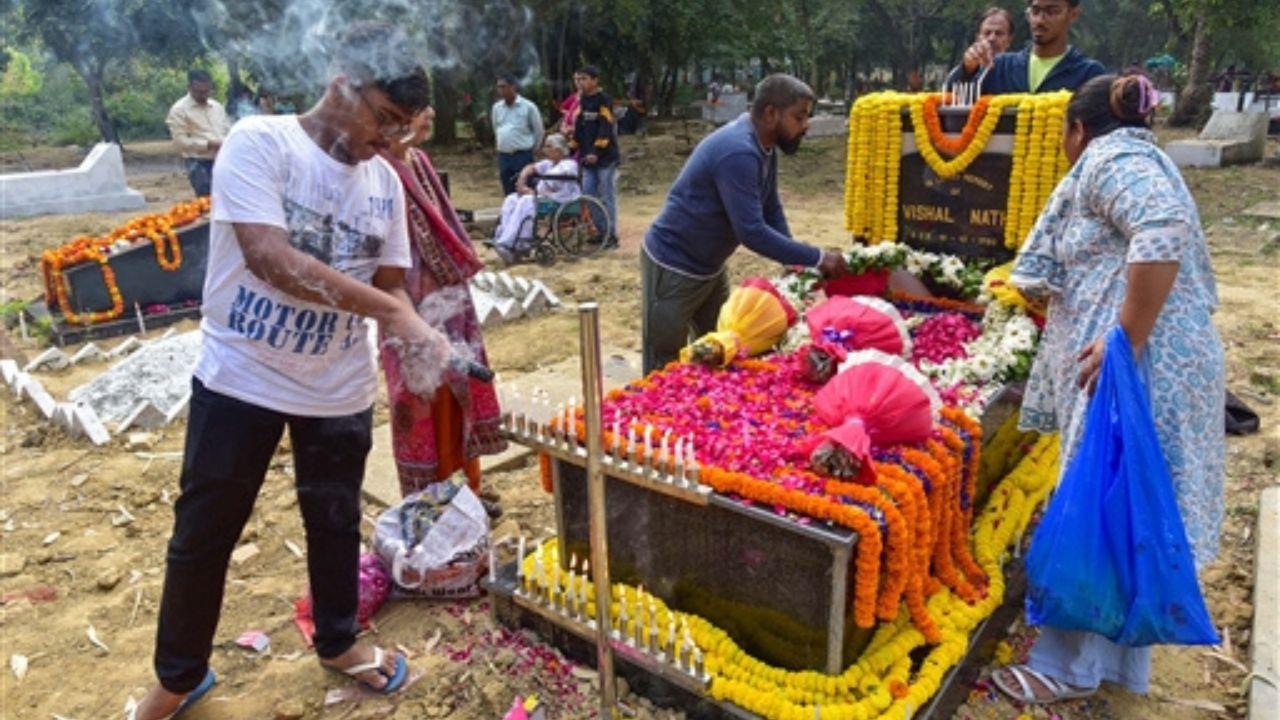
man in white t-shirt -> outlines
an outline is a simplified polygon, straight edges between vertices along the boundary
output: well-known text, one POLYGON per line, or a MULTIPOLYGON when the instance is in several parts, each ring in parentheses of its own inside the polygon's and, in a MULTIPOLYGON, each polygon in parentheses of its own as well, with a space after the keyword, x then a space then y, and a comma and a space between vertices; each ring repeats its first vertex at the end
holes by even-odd
POLYGON ((404 269, 411 265, 402 187, 394 171, 374 154, 407 131, 410 119, 429 105, 430 83, 403 33, 384 24, 353 26, 335 52, 335 74, 318 104, 302 116, 259 116, 243 119, 224 140, 214 172, 210 248, 202 311, 203 349, 195 371, 175 526, 169 544, 155 655, 156 685, 137 709, 136 720, 163 718, 203 697, 216 678, 208 662, 219 614, 228 563, 285 428, 290 436, 298 499, 306 530, 315 648, 323 666, 346 672, 376 691, 392 692, 402 687, 409 673, 404 656, 356 643, 357 571, 360 537, 360 488, 371 440, 371 414, 377 383, 366 318, 377 320, 387 335, 421 351, 437 367, 448 358, 447 341, 419 317, 404 290, 404 269))

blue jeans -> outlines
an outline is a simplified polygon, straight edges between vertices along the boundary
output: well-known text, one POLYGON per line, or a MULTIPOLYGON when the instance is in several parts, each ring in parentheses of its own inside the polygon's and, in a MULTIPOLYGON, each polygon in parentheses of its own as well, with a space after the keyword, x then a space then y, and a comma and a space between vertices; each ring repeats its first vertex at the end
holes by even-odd
MULTIPOLYGON (((618 233, 616 202, 616 177, 618 166, 614 164, 606 167, 583 165, 583 194, 598 198, 607 209, 609 230, 607 236, 616 237, 618 233)), ((603 218, 592 217, 598 228, 603 228, 603 218)))
POLYGON ((531 150, 521 150, 513 153, 498 153, 498 169, 504 197, 515 192, 518 178, 523 168, 535 161, 531 150))

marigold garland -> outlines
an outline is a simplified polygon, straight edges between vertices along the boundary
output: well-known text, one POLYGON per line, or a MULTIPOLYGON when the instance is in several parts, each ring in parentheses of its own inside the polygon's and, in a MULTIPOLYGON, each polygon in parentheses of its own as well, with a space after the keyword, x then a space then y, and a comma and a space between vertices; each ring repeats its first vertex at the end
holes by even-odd
POLYGON ((174 205, 168 211, 136 217, 102 236, 78 236, 61 247, 44 251, 41 260, 41 271, 44 279, 46 303, 51 306, 56 302, 67 322, 75 324, 92 324, 116 318, 123 314, 124 302, 113 270, 109 264, 109 252, 118 244, 128 244, 145 239, 153 245, 158 265, 166 271, 178 271, 182 261, 181 247, 175 229, 193 222, 209 212, 211 199, 207 196, 174 205), (64 272, 68 268, 88 262, 97 262, 101 267, 104 283, 112 302, 110 309, 77 314, 72 308, 64 272))
POLYGON ((845 228, 858 238, 870 243, 898 240, 899 184, 902 151, 903 111, 910 115, 916 148, 928 166, 945 179, 959 177, 986 148, 1005 110, 1014 110, 1016 119, 1005 217, 1004 244, 1013 250, 1021 246, 1058 180, 1065 175, 1070 166, 1061 149, 1062 123, 1070 92, 983 96, 971 110, 961 134, 955 139, 942 132, 938 111, 942 95, 883 92, 861 96, 851 108, 845 192, 845 228))
POLYGON ((953 139, 943 132, 938 110, 943 98, 943 94, 928 94, 923 99, 923 116, 931 144, 942 152, 952 156, 959 155, 971 145, 976 136, 979 127, 988 115, 991 96, 982 96, 970 111, 959 138, 953 139))
MULTIPOLYGON (((925 598, 940 586, 933 575, 973 600, 979 596, 963 573, 973 571, 964 537, 970 516, 960 507, 960 467, 978 452, 953 433, 950 445, 939 442, 902 450, 902 459, 877 462, 877 467, 893 468, 897 462, 923 469, 917 472, 887 472, 873 487, 836 482, 809 471, 804 464, 755 463, 774 440, 755 435, 749 456, 717 449, 736 436, 723 425, 736 411, 731 398, 714 389, 721 385, 683 385, 726 381, 744 397, 753 399, 761 422, 785 437, 806 437, 823 428, 795 415, 806 407, 812 390, 807 384, 794 385, 788 403, 777 416, 769 414, 780 405, 773 396, 758 396, 753 388, 781 388, 764 375, 786 380, 794 370, 792 364, 758 360, 734 363, 728 371, 713 371, 676 363, 608 396, 603 415, 627 419, 604 431, 604 446, 626 453, 629 446, 633 462, 658 454, 653 446, 646 452, 643 431, 650 424, 660 435, 671 428, 677 416, 698 427, 708 423, 721 427, 717 435, 699 437, 700 479, 719 493, 770 506, 776 511, 839 524, 858 534, 852 604, 856 626, 865 628, 896 617, 903 602, 931 643, 941 638, 924 609, 925 598), (739 467, 724 467, 712 459, 723 458, 739 467), (929 568, 933 555, 939 570, 929 568)), ((551 488, 552 462, 545 454, 540 460, 543 488, 551 488)), ((585 428, 580 411, 573 421, 572 433, 585 442, 585 428)), ((564 415, 550 421, 553 432, 563 426, 564 415)), ((649 436, 649 445, 656 445, 657 435, 649 436)))
MULTIPOLYGON (((652 595, 639 602, 636 588, 616 583, 612 589, 611 616, 620 621, 623 602, 630 608, 628 628, 652 615, 659 627, 686 625, 711 677, 710 696, 771 720, 896 720, 909 717, 937 692, 943 679, 967 652, 969 635, 1004 599, 1003 563, 1007 554, 1020 540, 1030 518, 1055 483, 1058 475, 1058 436, 1041 436, 1011 471, 1000 480, 975 523, 972 537, 975 559, 990 580, 989 592, 974 605, 945 589, 929 598, 927 612, 937 620, 939 640, 917 664, 911 654, 926 644, 926 638, 904 613, 878 627, 863 654, 841 674, 831 675, 814 671, 792 671, 767 665, 747 654, 721 629, 695 614, 674 610, 652 595)), ((560 570, 561 560, 555 539, 537 548, 521 562, 525 579, 562 596, 568 586, 568 575, 560 570)), ((587 613, 594 614, 593 599, 588 599, 587 613)))

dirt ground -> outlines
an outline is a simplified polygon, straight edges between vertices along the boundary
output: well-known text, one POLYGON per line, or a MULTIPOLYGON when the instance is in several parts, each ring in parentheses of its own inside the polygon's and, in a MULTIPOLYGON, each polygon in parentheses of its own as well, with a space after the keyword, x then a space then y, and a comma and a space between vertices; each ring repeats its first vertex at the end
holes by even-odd
MULTIPOLYGON (((0 715, 6 718, 115 718, 151 681, 150 658, 185 425, 164 428, 149 454, 126 451, 121 441, 96 449, 42 425, 34 408, 0 392, 4 423, 0 449, 0 656, 22 654, 30 660, 25 678, 0 670, 0 715), (89 640, 91 626, 102 647, 89 640)), ((305 560, 289 548, 304 545, 287 450, 279 452, 243 539, 262 552, 231 569, 212 661, 221 679, 209 698, 184 716, 192 720, 282 718, 496 718, 517 694, 540 693, 554 717, 585 717, 593 712, 592 675, 522 635, 508 633, 490 621, 486 599, 443 603, 395 600, 377 616, 373 640, 407 649, 422 678, 400 695, 325 703, 327 692, 348 684, 317 666, 292 623, 293 603, 306 589, 305 560), (270 635, 270 650, 261 654, 234 646, 236 636, 253 628, 270 635)), ((1152 694, 1142 699, 1116 690, 1031 717, 1169 719, 1242 717, 1251 610, 1254 534, 1259 488, 1276 483, 1280 451, 1280 328, 1276 325, 1277 255, 1280 250, 1280 222, 1264 223, 1241 213, 1260 200, 1280 200, 1280 167, 1252 167, 1187 173, 1209 232, 1222 300, 1218 321, 1229 357, 1228 385, 1263 418, 1263 433, 1229 440, 1228 513, 1220 559, 1204 573, 1210 608, 1225 637, 1222 647, 1157 650, 1152 694)), ((521 274, 546 280, 565 302, 600 300, 606 353, 639 348, 638 244, 691 145, 677 125, 623 143, 628 158, 620 179, 621 249, 587 261, 519 269, 521 274)), ((784 158, 781 170, 785 208, 796 236, 833 248, 842 245, 843 138, 809 141, 796 158, 784 158)), ((80 232, 101 232, 131 216, 131 212, 0 221, 0 288, 5 300, 34 298, 40 291, 38 253, 80 232)), ((575 315, 568 309, 497 328, 485 334, 491 359, 506 381, 571 357, 577 352, 575 315)), ((486 477, 506 511, 497 532, 547 536, 553 523, 551 503, 537 486, 535 465, 486 477)), ((188 187, 166 143, 136 143, 125 150, 130 184, 145 194, 152 210, 187 197, 188 187)), ((450 175, 455 200, 461 208, 495 207, 500 201, 492 160, 478 151, 437 153, 436 165, 450 175)), ((2 171, 74 165, 84 151, 37 149, 0 156, 2 171)), ((1022 712, 979 685, 957 718, 1014 718, 1022 712)), ((93 374, 95 368, 77 368, 41 377, 58 398, 93 374)), ((737 278, 772 268, 743 251, 730 264, 737 278)), ((1026 630, 1015 626, 1010 643, 1015 656, 1030 642, 1026 630)), ((642 716, 672 716, 632 697, 642 716)), ((380 507, 369 504, 367 530, 380 507)), ((18 342, 30 356, 40 348, 18 342)))

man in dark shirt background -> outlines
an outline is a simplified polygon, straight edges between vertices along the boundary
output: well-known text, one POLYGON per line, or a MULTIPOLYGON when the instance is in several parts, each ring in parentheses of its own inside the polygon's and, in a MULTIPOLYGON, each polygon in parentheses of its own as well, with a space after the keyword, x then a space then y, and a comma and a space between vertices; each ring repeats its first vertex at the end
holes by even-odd
MULTIPOLYGON (((620 158, 611 96, 599 89, 599 69, 593 65, 586 65, 575 72, 574 79, 580 93, 580 101, 574 126, 574 137, 570 147, 577 152, 583 175, 583 193, 598 198, 605 206, 608 217, 608 236, 604 240, 607 246, 617 247, 616 171, 620 158)), ((598 227, 603 226, 603 218, 595 218, 598 227)))
POLYGON ((1081 14, 1080 0, 1027 0, 1026 16, 1032 37, 1031 46, 1015 53, 997 54, 991 45, 981 38, 967 49, 961 65, 954 69, 948 79, 948 84, 974 81, 984 67, 990 68, 982 84, 982 94, 1039 93, 1060 90, 1076 90, 1090 79, 1107 72, 1101 63, 1088 57, 1068 43, 1070 28, 1081 14))
POLYGON ((715 330, 718 312, 730 293, 725 263, 740 244, 783 265, 817 267, 827 276, 846 270, 844 257, 836 252, 817 248, 792 239, 777 190, 777 150, 794 155, 808 127, 815 93, 804 83, 792 76, 778 74, 767 77, 757 87, 751 110, 700 141, 670 190, 663 209, 646 234, 641 252, 643 307, 643 369, 646 374, 675 359, 691 337, 715 330))

